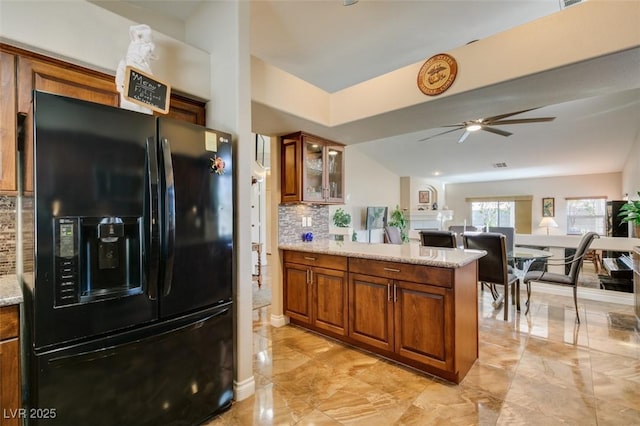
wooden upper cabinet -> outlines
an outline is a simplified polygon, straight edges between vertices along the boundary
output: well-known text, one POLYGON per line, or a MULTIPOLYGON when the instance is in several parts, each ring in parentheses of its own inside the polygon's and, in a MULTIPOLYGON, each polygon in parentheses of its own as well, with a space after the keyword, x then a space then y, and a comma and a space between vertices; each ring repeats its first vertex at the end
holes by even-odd
POLYGON ((299 132, 281 137, 281 203, 300 202, 307 202, 317 204, 333 204, 344 203, 344 184, 345 180, 344 169, 345 165, 344 154, 344 145, 339 143, 303 132, 299 132))
POLYGON ((32 90, 38 90, 116 107, 119 105, 119 94, 116 89, 114 78, 103 74, 84 69, 79 71, 75 66, 51 63, 33 58, 19 57, 17 73, 18 85, 18 112, 27 114, 31 110, 32 90))
MULTIPOLYGON (((170 106, 169 111, 166 116, 174 119, 184 121, 203 126, 206 124, 206 112, 205 105, 203 102, 192 100, 174 93, 171 96, 170 106)), ((162 114, 155 114, 162 116, 162 114)))
MULTIPOLYGON (((120 95, 116 88, 114 76, 82 67, 4 44, 0 45, 0 193, 15 195, 17 191, 17 133, 18 125, 17 114, 22 113, 28 115, 24 124, 25 134, 25 175, 24 190, 28 192, 33 191, 32 172, 32 128, 31 115, 33 90, 38 90, 115 107, 119 107, 120 95)), ((206 118, 205 102, 191 99, 173 92, 171 96, 170 109, 166 116, 176 119, 204 126, 206 118)))
POLYGON ((16 91, 15 68, 16 59, 14 55, 0 51, 0 191, 13 192, 17 190, 16 171, 16 91))

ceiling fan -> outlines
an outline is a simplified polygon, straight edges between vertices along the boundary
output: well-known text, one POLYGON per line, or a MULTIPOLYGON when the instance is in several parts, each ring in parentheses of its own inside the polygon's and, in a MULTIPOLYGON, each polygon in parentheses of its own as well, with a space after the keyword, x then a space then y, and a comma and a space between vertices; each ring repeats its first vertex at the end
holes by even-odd
POLYGON ((451 125, 445 125, 440 127, 455 127, 454 129, 439 133, 419 140, 423 141, 462 129, 466 129, 457 142, 462 143, 474 131, 481 130, 507 137, 513 134, 511 133, 491 126, 546 122, 553 121, 555 117, 521 118, 523 119, 506 119, 506 118, 533 110, 538 108, 529 109, 505 114, 479 119, 473 120, 451 125))

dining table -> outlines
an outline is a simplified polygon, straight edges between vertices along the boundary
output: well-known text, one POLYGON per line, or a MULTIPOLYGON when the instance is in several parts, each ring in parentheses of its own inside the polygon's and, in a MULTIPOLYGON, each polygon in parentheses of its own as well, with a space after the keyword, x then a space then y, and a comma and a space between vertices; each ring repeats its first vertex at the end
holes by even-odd
MULTIPOLYGON (((512 266, 513 273, 522 281, 529 270, 532 264, 537 260, 545 259, 554 256, 550 251, 520 246, 515 246, 512 250, 507 253, 507 260, 512 266)), ((499 294, 494 285, 490 285, 490 289, 494 300, 491 305, 496 309, 502 305, 504 298, 504 294, 499 294)), ((517 285, 516 293, 512 299, 513 300, 519 300, 520 296, 519 291, 519 285, 517 285)))

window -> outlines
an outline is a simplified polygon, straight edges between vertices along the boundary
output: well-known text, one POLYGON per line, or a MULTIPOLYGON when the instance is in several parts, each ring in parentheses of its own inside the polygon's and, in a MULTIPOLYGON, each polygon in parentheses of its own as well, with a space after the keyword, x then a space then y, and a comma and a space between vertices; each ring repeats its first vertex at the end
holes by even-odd
POLYGON ((476 201, 471 203, 472 213, 472 225, 476 227, 482 227, 486 225, 494 227, 514 227, 515 223, 515 201, 476 201))
POLYGON ((589 232, 596 232, 601 235, 604 235, 606 230, 606 198, 602 197, 598 198, 589 198, 567 199, 567 234, 572 235, 580 235, 589 232))

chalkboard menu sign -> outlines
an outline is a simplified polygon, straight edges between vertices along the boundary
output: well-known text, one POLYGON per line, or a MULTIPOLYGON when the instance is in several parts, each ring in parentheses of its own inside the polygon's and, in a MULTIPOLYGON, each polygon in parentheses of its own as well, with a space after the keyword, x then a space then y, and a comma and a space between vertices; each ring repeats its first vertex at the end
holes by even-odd
POLYGON ((169 84, 165 83, 151 75, 127 65, 125 73, 125 80, 124 95, 126 99, 130 101, 146 107, 158 112, 165 114, 169 111, 170 97, 171 88, 169 84))

